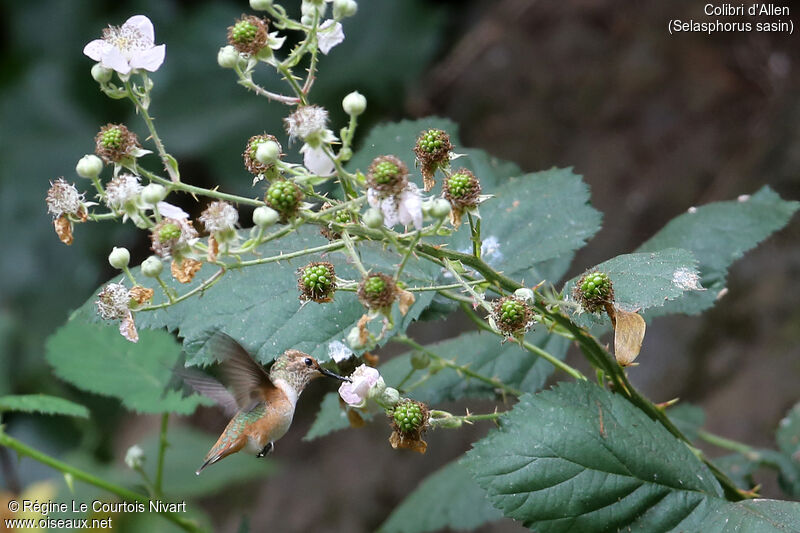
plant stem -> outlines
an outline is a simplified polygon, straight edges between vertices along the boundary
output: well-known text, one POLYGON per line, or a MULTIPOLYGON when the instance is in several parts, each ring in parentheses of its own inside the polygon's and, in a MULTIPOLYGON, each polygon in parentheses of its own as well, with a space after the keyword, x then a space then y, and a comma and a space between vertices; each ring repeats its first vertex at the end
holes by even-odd
POLYGON ((430 357, 442 363, 447 367, 462 373, 468 376, 488 384, 495 388, 498 388, 509 394, 516 396, 520 396, 523 392, 504 383, 498 379, 489 377, 474 371, 463 365, 460 365, 437 354, 431 351, 405 335, 396 335, 392 340, 403 343, 413 348, 426 354, 430 357))
POLYGON ((481 234, 480 218, 475 219, 469 211, 467 214, 470 228, 470 232, 473 248, 473 254, 476 258, 480 259, 481 255, 481 245, 482 247, 481 237, 480 232, 481 234))
POLYGON ((715 446, 742 454, 748 454, 756 451, 754 448, 746 444, 719 436, 699 428, 697 432, 697 436, 704 441, 715 446))
MULTIPOLYGON (((14 450, 21 456, 26 456, 36 461, 46 465, 65 474, 69 474, 74 478, 90 484, 114 494, 126 501, 140 502, 149 507, 150 499, 143 495, 118 485, 109 482, 54 458, 17 440, 0 430, 0 446, 4 446, 14 450)), ((195 522, 186 519, 175 513, 164 511, 157 512, 186 531, 193 532, 198 532, 202 531, 195 522)))
MULTIPOLYGON (((129 81, 125 81, 125 87, 129 97, 135 105, 137 112, 141 114, 146 124, 151 137, 152 138, 165 169, 170 177, 171 182, 178 183, 180 180, 178 172, 174 169, 170 163, 170 157, 167 153, 163 144, 156 130, 152 119, 149 114, 147 109, 142 103, 139 97, 134 92, 129 81)), ((147 77, 143 74, 143 78, 146 82, 147 77)))
POLYGON ((414 247, 421 237, 421 231, 417 230, 415 235, 404 256, 396 272, 394 277, 395 281, 398 281, 403 270, 408 260, 413 253, 414 247))
POLYGON ((159 442, 159 447, 155 486, 154 486, 157 497, 162 497, 163 493, 162 489, 163 485, 163 478, 165 454, 167 448, 169 444, 167 438, 167 434, 169 418, 169 413, 162 414, 159 442))
POLYGON ((236 269, 256 265, 282 261, 305 255, 321 252, 333 251, 345 247, 345 242, 337 241, 331 243, 286 254, 282 254, 275 256, 239 262, 226 265, 228 269, 236 269))
POLYGON ((209 278, 193 289, 180 296, 170 299, 170 301, 159 304, 148 306, 137 310, 138 312, 145 311, 151 311, 168 307, 185 300, 198 293, 206 290, 215 284, 223 275, 226 271, 226 267, 223 267, 209 278))
POLYGON ((356 267, 359 271, 363 277, 367 277, 368 273, 363 265, 353 244, 353 242, 347 230, 342 232, 341 236, 346 248, 349 255, 352 259, 356 267))
POLYGON ((136 169, 142 175, 152 181, 163 184, 174 190, 180 190, 194 195, 198 195, 220 199, 242 204, 257 206, 262 206, 266 204, 263 201, 231 194, 225 193, 215 190, 194 186, 181 182, 172 182, 156 174, 137 165, 136 169))

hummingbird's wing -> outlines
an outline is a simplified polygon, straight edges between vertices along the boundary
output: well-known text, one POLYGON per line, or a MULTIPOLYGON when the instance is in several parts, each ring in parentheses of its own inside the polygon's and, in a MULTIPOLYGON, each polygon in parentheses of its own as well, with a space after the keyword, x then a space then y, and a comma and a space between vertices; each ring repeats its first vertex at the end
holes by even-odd
POLYGON ((232 417, 238 412, 239 407, 234 397, 220 382, 201 372, 188 368, 175 369, 175 373, 188 385, 196 392, 213 400, 222 407, 224 412, 227 416, 232 417))
POLYGON ((222 371, 225 383, 232 391, 236 402, 240 409, 248 411, 265 397, 265 391, 275 388, 267 373, 236 340, 221 332, 217 332, 209 341, 211 343, 210 348, 222 361, 222 371))

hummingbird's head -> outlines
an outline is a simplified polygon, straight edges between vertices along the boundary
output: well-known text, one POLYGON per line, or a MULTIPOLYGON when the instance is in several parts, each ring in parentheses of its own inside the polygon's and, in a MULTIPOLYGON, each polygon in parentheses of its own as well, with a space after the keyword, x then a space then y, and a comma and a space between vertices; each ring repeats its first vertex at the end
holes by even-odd
POLYGON ((322 376, 330 377, 342 381, 349 381, 349 378, 340 376, 322 367, 316 359, 305 353, 297 350, 288 350, 276 359, 270 371, 270 377, 274 379, 282 379, 289 383, 297 390, 302 390, 312 380, 322 376))

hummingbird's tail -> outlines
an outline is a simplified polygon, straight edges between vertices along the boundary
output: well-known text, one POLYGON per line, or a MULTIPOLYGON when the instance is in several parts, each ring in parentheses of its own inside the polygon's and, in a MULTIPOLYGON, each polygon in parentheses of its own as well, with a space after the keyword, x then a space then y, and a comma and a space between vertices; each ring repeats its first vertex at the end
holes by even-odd
POLYGON ((234 440, 228 439, 224 433, 215 445, 208 453, 205 458, 204 462, 196 472, 197 476, 208 466, 228 456, 241 450, 245 445, 247 441, 247 437, 241 436, 234 440))

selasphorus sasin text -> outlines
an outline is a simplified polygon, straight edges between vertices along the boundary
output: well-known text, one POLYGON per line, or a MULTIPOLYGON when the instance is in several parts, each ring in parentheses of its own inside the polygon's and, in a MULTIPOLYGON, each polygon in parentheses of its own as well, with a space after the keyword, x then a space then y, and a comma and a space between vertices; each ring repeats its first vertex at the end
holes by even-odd
POLYGON ((285 434, 291 425, 297 400, 308 383, 314 379, 323 375, 344 381, 349 379, 322 368, 316 359, 298 350, 288 350, 277 357, 268 374, 237 341, 222 333, 216 333, 211 340, 211 348, 222 360, 223 379, 230 390, 216 380, 198 372, 180 372, 181 378, 196 391, 216 401, 232 418, 196 473, 200 473, 205 467, 245 448, 259 457, 263 457, 274 449, 274 443, 285 434))

